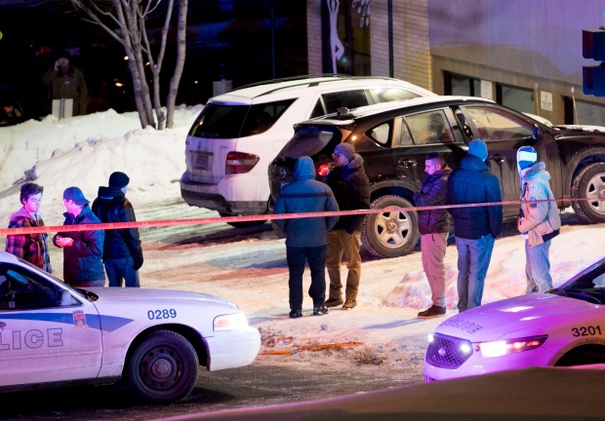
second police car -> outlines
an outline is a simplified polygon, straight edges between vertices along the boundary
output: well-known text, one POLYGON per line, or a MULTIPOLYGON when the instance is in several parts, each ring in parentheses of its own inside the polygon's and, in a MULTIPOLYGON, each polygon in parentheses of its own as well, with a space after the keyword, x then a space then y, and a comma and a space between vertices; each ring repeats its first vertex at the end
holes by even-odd
POLYGON ((605 363, 605 259, 601 259, 559 287, 543 293, 534 293, 495 302, 468 310, 450 318, 439 325, 429 339, 429 344, 425 355, 424 372, 426 381, 443 380, 507 370, 520 369, 535 366, 568 366, 605 363))
POLYGON ((200 365, 212 371, 249 365, 256 357, 260 347, 260 336, 258 330, 248 325, 247 319, 233 302, 211 295, 183 291, 146 289, 106 288, 74 289, 30 264, 7 253, 0 252, 0 392, 83 383, 111 384, 122 380, 139 399, 155 403, 173 402, 186 396, 195 386, 200 365))

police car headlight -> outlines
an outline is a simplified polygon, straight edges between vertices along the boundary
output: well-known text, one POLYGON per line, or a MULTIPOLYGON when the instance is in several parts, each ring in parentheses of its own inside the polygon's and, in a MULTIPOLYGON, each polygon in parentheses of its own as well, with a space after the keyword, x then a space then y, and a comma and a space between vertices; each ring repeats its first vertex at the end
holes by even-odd
POLYGON ((244 328, 248 326, 248 322, 244 314, 240 313, 235 313, 237 314, 232 314, 219 316, 214 319, 213 328, 214 331, 218 331, 235 330, 244 328))
POLYGON ((540 347, 547 339, 549 335, 541 335, 537 336, 527 337, 501 341, 483 342, 478 345, 483 357, 487 358, 503 356, 503 355, 521 352, 532 350, 540 347))

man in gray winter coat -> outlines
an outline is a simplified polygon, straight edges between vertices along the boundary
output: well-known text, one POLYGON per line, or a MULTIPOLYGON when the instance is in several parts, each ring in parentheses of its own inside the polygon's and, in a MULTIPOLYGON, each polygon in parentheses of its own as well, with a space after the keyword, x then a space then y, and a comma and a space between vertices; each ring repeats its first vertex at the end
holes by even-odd
MULTIPOLYGON (((302 279, 306 261, 308 262, 311 274, 311 285, 308 292, 313 301, 313 315, 319 316, 327 313, 328 309, 324 306, 326 285, 325 278, 325 271, 327 247, 327 233, 338 220, 338 216, 292 219, 281 219, 274 221, 286 235, 287 259, 289 271, 289 290, 290 318, 302 317, 302 304, 303 300, 302 279)), ((284 186, 281 190, 275 205, 274 214, 337 211, 338 206, 330 187, 323 183, 315 180, 315 168, 311 157, 305 156, 297 159, 293 173, 294 181, 284 186)))

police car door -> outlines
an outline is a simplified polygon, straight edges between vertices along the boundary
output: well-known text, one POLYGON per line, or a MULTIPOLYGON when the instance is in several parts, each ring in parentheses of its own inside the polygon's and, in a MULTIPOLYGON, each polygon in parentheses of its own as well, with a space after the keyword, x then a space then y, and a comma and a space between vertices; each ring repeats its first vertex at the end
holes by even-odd
POLYGON ((17 385, 50 382, 96 377, 101 367, 101 335, 98 322, 99 318, 94 306, 83 297, 63 286, 60 281, 53 282, 34 268, 0 262, 0 386, 17 385))

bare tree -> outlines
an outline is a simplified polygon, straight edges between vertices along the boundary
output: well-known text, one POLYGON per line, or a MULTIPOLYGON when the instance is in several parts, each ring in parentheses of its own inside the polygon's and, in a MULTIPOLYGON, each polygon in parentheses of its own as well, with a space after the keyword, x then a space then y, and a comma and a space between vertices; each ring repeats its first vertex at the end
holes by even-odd
POLYGON ((176 56, 175 69, 171 79, 166 100, 166 116, 162 110, 160 92, 160 77, 170 31, 173 11, 175 6, 175 0, 166 0, 166 7, 158 51, 153 51, 146 25, 148 18, 157 11, 164 0, 69 0, 77 11, 84 12, 84 19, 100 26, 112 37, 123 45, 128 61, 128 65, 132 78, 135 102, 142 127, 150 126, 160 129, 173 127, 173 119, 176 97, 185 62, 186 48, 186 21, 188 0, 176 0, 178 10, 176 40, 176 56), (146 73, 146 67, 152 75, 153 96, 151 95, 146 73))

